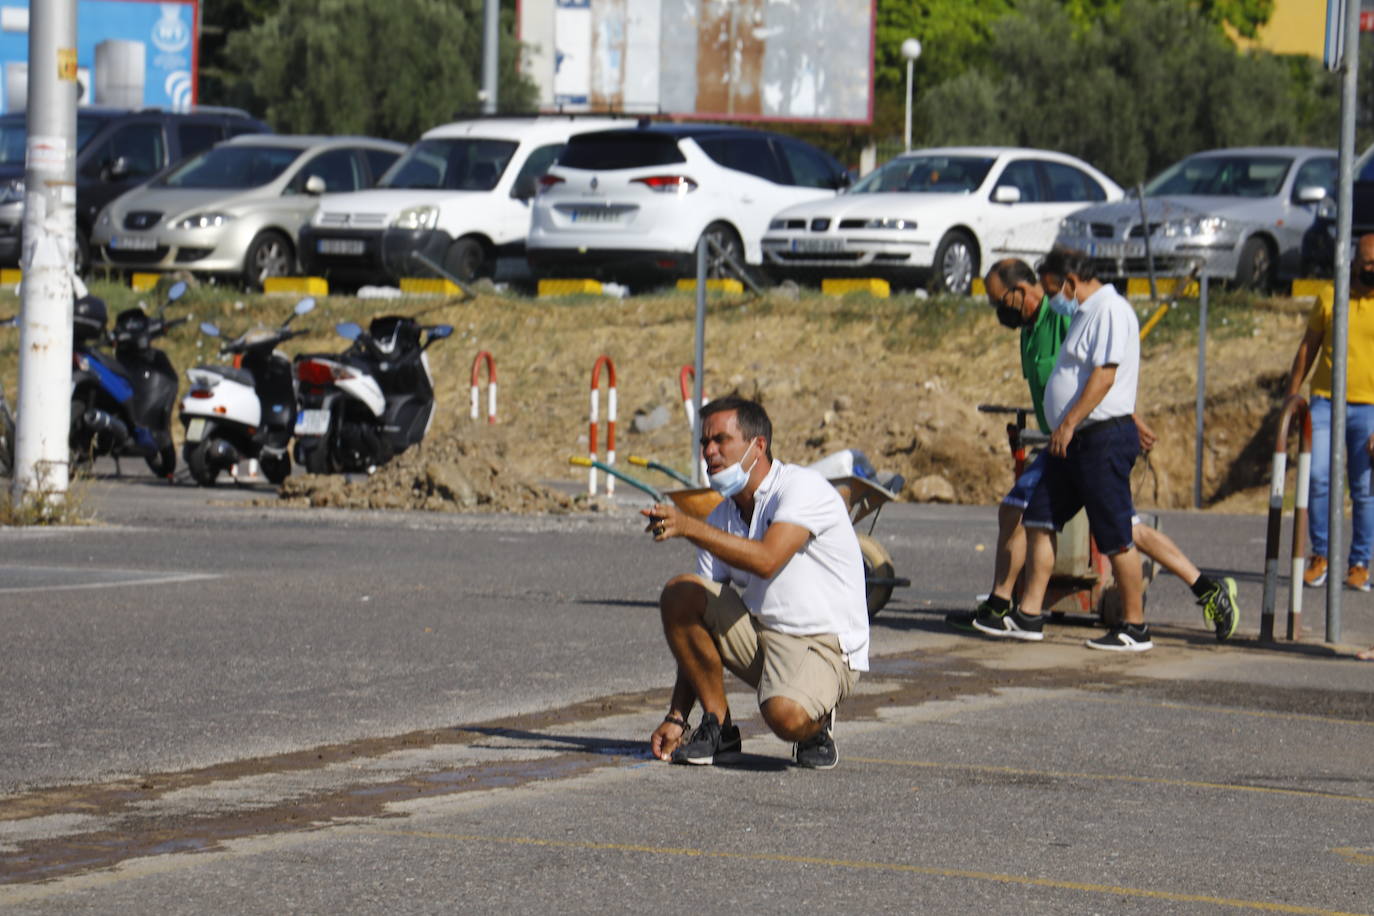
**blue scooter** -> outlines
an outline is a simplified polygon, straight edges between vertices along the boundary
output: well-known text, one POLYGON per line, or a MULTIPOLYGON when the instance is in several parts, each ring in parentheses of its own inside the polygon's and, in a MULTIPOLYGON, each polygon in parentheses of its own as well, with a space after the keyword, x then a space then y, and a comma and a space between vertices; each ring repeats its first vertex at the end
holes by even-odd
POLYGON ((168 289, 164 303, 152 317, 135 307, 117 315, 112 333, 105 332, 106 304, 95 296, 81 297, 74 306, 73 360, 70 445, 75 463, 88 463, 98 456, 111 455, 117 462, 121 456, 142 456, 155 476, 171 480, 176 464, 176 451, 172 440, 171 421, 178 391, 178 376, 164 352, 152 346, 153 341, 190 317, 168 321, 162 316, 168 306, 185 294, 187 284, 178 281, 168 289), (113 355, 95 348, 107 338, 114 348, 113 355))

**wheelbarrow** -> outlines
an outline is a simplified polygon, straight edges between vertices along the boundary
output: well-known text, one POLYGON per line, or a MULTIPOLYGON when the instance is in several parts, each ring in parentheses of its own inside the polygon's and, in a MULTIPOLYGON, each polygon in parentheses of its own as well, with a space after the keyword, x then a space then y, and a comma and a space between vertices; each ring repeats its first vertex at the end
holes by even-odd
MULTIPOLYGON (((1109 627, 1120 620, 1121 600, 1112 572, 1109 558, 1099 551, 1090 531, 1086 513, 1080 510, 1057 535, 1055 562, 1042 607, 1056 619, 1063 619, 1070 614, 1087 615, 1109 627)), ((983 413, 1015 415, 1015 423, 1008 422, 1006 427, 1015 475, 1019 477, 1035 453, 1048 445, 1049 437, 1035 429, 1027 429, 1027 418, 1034 415, 1034 408, 979 404, 978 410, 983 413)), ((1142 585, 1147 586, 1154 577, 1154 562, 1142 557, 1142 585)), ((1141 520, 1157 527, 1158 517, 1141 514, 1141 520)), ((1016 590, 1018 598, 1024 581, 1024 572, 1016 590)))

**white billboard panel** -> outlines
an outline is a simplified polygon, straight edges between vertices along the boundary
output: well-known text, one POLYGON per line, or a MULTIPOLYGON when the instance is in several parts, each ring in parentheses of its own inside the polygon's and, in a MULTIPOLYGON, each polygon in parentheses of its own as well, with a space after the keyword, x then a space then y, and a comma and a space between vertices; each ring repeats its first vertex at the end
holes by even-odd
POLYGON ((540 88, 540 107, 549 110, 638 112, 715 119, 871 122, 875 0, 520 0, 518 33, 527 46, 525 69, 540 88))

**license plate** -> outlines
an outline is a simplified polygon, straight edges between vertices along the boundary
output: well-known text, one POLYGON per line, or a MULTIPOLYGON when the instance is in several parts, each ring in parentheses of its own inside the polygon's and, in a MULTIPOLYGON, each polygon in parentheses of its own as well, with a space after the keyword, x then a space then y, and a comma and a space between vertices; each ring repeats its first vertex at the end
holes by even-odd
POLYGON ((584 222, 611 223, 620 221, 621 211, 609 208, 581 208, 570 211, 570 219, 574 222, 584 222))
POLYGON ((805 253, 817 253, 838 252, 844 250, 844 241, 840 239, 794 239, 791 243, 791 251, 805 253))
POLYGON ((326 433, 329 425, 330 411, 317 409, 301 410, 296 419, 295 436, 319 436, 326 433))
POLYGON ((193 418, 188 422, 185 435, 185 441, 189 443, 199 442, 203 439, 207 422, 204 418, 193 418))
POLYGON ((363 239, 348 239, 322 238, 317 240, 317 252, 326 255, 335 255, 356 256, 365 254, 366 246, 363 239))
POLYGON ((148 251, 157 248, 157 240, 150 237, 139 237, 117 236, 111 239, 109 247, 113 249, 135 251, 148 251))
POLYGON ((1115 242, 1095 243, 1090 246, 1089 254, 1095 257, 1104 258, 1143 258, 1145 254, 1144 246, 1143 242, 1115 242))

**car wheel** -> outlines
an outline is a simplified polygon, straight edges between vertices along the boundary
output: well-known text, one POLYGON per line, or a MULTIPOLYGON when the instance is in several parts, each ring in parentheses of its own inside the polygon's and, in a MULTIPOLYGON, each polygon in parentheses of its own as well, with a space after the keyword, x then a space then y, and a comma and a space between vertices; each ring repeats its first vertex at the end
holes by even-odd
POLYGON ((443 260, 444 269, 463 282, 471 282, 487 274, 488 270, 486 249, 482 242, 472 237, 465 237, 457 240, 448 248, 443 260))
POLYGON ((1266 292, 1273 286, 1274 262, 1273 253, 1267 241, 1260 237, 1256 236, 1248 239, 1242 248, 1238 264, 1236 279, 1237 287, 1258 292, 1266 292))
POLYGON ((708 278, 716 279, 736 277, 735 271, 728 265, 727 255, 743 268, 744 262, 743 246, 738 235, 728 224, 718 222, 710 224, 704 231, 701 237, 715 242, 715 247, 708 244, 706 270, 708 278))
POLYGON ((250 244, 245 256, 242 279, 245 287, 253 291, 261 290, 266 278, 289 275, 292 270, 294 262, 294 254, 290 241, 281 233, 269 230, 258 234, 250 244))
POLYGON ((951 230, 941 240, 936 250, 933 263, 932 287, 935 292, 943 292, 961 296, 970 294, 973 280, 979 270, 979 258, 975 242, 967 233, 960 230, 951 230))

